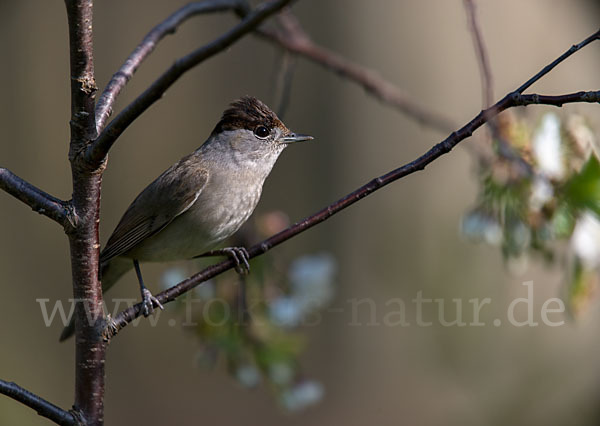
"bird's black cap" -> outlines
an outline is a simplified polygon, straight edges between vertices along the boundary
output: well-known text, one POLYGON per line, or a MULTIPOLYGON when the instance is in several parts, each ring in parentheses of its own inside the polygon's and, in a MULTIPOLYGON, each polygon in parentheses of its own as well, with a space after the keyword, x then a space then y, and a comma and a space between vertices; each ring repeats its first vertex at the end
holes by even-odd
POLYGON ((261 125, 271 129, 275 127, 280 127, 285 135, 290 131, 269 107, 259 100, 250 96, 245 96, 230 104, 229 108, 225 110, 220 120, 217 124, 212 133, 214 135, 229 130, 234 130, 243 129, 252 130, 261 125))

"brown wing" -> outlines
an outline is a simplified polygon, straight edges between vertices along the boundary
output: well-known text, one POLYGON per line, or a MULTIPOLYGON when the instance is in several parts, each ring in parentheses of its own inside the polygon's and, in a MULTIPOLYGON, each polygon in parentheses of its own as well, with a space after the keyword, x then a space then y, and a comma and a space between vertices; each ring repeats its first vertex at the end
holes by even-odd
POLYGON ((104 263, 113 258, 126 253, 147 238, 157 233, 170 223, 175 218, 190 208, 198 198, 208 179, 208 172, 199 165, 197 154, 193 153, 184 158, 167 170, 141 192, 128 208, 110 237, 100 256, 100 262, 104 263))

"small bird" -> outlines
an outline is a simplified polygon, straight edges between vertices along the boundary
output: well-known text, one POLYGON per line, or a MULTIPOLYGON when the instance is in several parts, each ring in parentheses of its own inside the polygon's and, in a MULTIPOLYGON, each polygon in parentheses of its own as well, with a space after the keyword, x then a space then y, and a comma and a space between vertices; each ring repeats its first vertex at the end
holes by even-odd
MULTIPOLYGON (((162 309, 160 302, 148 291, 143 282, 139 262, 161 262, 188 259, 201 256, 228 255, 236 262, 236 270, 241 273, 249 270, 248 255, 244 247, 232 247, 209 251, 236 232, 250 216, 258 203, 264 182, 282 151, 290 144, 313 139, 311 136, 293 133, 286 127, 272 110, 256 98, 246 96, 234 102, 224 112, 220 120, 204 144, 166 170, 138 195, 125 212, 100 254, 100 277, 104 293, 133 267, 136 271, 142 295, 143 313, 147 316, 153 312, 153 304, 162 309)), ((74 320, 63 331, 59 340, 65 340, 74 333, 74 320)))

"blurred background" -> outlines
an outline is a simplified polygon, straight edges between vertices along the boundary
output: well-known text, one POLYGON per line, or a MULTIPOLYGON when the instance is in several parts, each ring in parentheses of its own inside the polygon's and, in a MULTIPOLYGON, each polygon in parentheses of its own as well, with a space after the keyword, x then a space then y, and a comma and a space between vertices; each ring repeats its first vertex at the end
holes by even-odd
MULTIPOLYGON (((284 409, 265 383, 248 390, 219 363, 211 370, 197 365, 201 341, 167 319, 181 320, 177 309, 167 309, 154 328, 146 321, 123 331, 109 346, 107 361, 105 424, 236 424, 259 425, 300 424, 525 425, 598 424, 600 379, 599 308, 594 300, 575 318, 567 314, 550 314, 551 320, 565 324, 554 327, 541 322, 540 310, 548 298, 564 297, 565 264, 532 260, 517 273, 506 265, 498 248, 474 244, 461 236, 458 224, 479 193, 472 148, 486 139, 482 130, 425 170, 395 183, 267 254, 289 262, 303 255, 323 254, 334 262, 333 299, 299 330, 306 345, 301 358, 302 372, 318 383, 319 402, 298 413, 284 409), (470 299, 491 299, 480 315, 484 326, 443 326, 437 319, 437 305, 429 304, 422 314, 434 324, 419 327, 414 299, 421 294, 424 299, 443 299, 448 322, 456 318, 455 298, 468 307, 470 299), (511 301, 528 296, 532 290, 532 311, 539 326, 514 327, 505 320, 511 301), (405 325, 398 324, 399 299, 405 302, 405 325)), ((294 223, 368 181, 417 157, 447 135, 418 124, 369 96, 358 86, 299 57, 284 121, 291 129, 316 136, 315 142, 288 148, 266 183, 255 217, 281 210, 294 223)), ((314 41, 372 69, 429 107, 463 125, 482 107, 479 73, 462 1, 432 0, 411 1, 301 0, 293 9, 314 41)), ((0 1, 0 44, 3 58, 0 73, 1 165, 59 198, 69 199, 71 191, 68 157, 69 80, 66 18, 62 1, 0 1)), ((205 140, 228 103, 246 93, 277 105, 276 78, 282 52, 272 45, 250 36, 187 74, 122 135, 112 151, 103 182, 101 235, 104 243, 129 203, 154 177, 205 140)), ((73 402, 74 370, 73 340, 59 344, 60 320, 46 328, 37 298, 66 302, 72 294, 68 243, 60 227, 0 191, 0 341, 0 378, 14 382, 66 409, 73 402)), ((493 69, 495 99, 514 89, 568 48, 597 30, 600 7, 592 0, 480 0, 477 11, 493 69)), ((98 87, 102 87, 148 30, 185 2, 149 0, 142 3, 105 0, 95 4, 95 62, 98 87)), ((116 112, 132 100, 176 58, 211 40, 238 21, 225 14, 194 18, 161 43, 119 97, 116 112)), ((551 94, 598 89, 599 45, 592 45, 574 56, 533 87, 533 92, 551 94)), ((0 424, 50 424, 29 409, 5 397, 0 398, 0 424)), ((156 292, 165 270, 175 265, 187 276, 198 269, 197 263, 144 266, 146 280, 156 292)), ((598 130, 600 119, 598 105, 570 105, 557 114, 580 113, 598 130)), ((121 297, 138 297, 134 275, 127 275, 115 291, 121 297)), ((526 110, 532 127, 549 108, 532 106, 526 110)), ((472 322, 472 311, 465 308, 464 321, 472 322)), ((521 303, 517 317, 527 318, 521 303)))

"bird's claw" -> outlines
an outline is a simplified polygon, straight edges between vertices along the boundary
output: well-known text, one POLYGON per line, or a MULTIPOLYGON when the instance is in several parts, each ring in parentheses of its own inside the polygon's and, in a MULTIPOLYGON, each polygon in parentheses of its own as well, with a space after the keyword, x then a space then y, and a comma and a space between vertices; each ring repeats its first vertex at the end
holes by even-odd
POLYGON ((102 337, 104 342, 109 342, 111 338, 117 334, 119 330, 119 327, 116 321, 109 314, 106 318, 106 324, 102 332, 102 337))
POLYGON ((237 273, 241 275, 247 275, 250 271, 249 259, 250 257, 248 251, 243 247, 229 247, 221 250, 234 261, 235 265, 235 269, 237 273))
POLYGON ((163 306, 157 298, 153 296, 151 292, 145 287, 142 291, 142 298, 143 296, 142 305, 142 313, 146 318, 154 312, 154 305, 155 305, 162 310, 164 310, 163 306))

